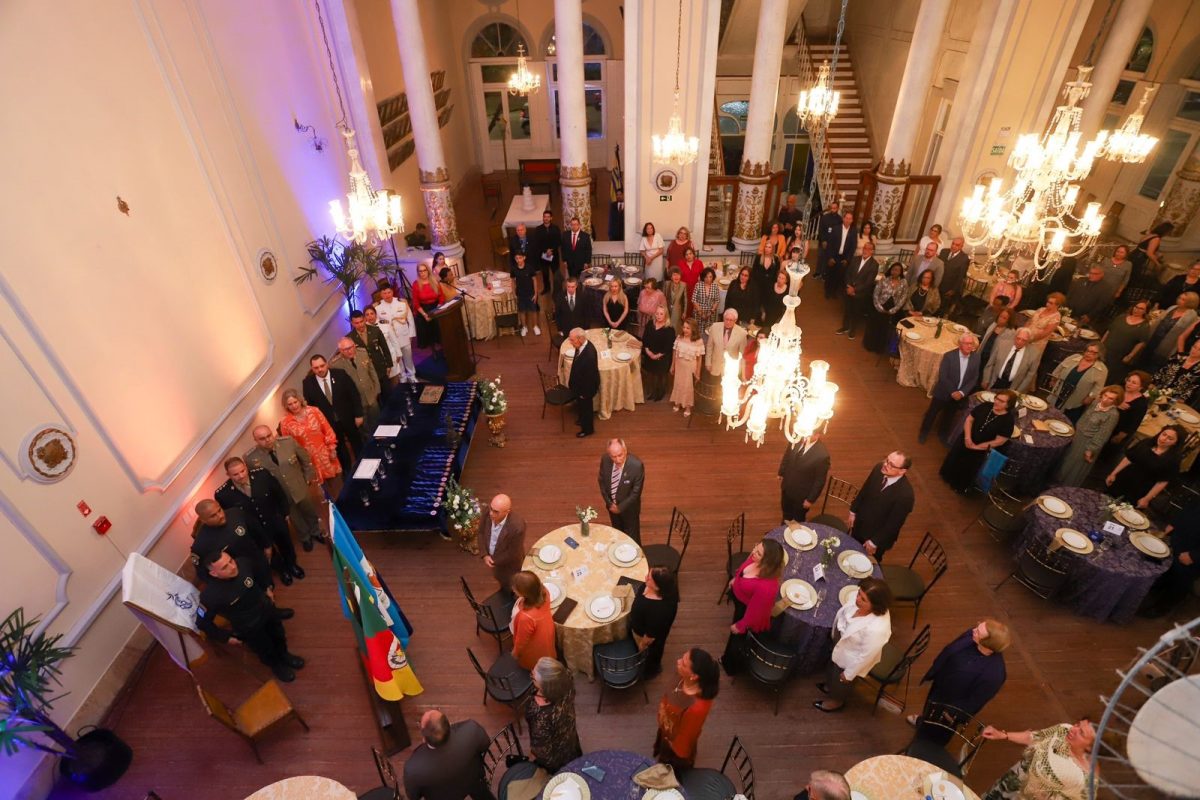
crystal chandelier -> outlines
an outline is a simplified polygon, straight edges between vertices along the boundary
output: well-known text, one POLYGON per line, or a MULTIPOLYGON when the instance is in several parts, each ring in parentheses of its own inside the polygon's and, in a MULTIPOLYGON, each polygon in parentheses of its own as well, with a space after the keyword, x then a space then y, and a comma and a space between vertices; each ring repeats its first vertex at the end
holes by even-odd
POLYGON ((835 38, 832 68, 827 61, 819 67, 816 84, 807 90, 802 90, 799 95, 797 110, 799 122, 807 129, 827 126, 837 114, 841 93, 833 88, 841 42, 844 31, 848 0, 842 0, 839 19, 835 38))
POLYGON ((1147 87, 1144 91, 1136 111, 1130 115, 1119 129, 1111 134, 1107 131, 1101 131, 1097 138, 1101 143, 1100 156, 1111 161, 1126 163, 1141 163, 1146 159, 1149 153, 1158 142, 1158 138, 1141 133, 1141 128, 1145 118, 1145 110, 1157 87, 1147 87))
POLYGON ((661 136, 657 134, 652 135, 653 161, 681 166, 690 165, 697 160, 699 153, 699 139, 695 136, 686 136, 683 132, 682 120, 679 110, 679 98, 680 94, 679 81, 683 4, 680 0, 678 12, 675 79, 673 109, 666 135, 661 136))
POLYGON ((721 414, 726 420, 727 429, 745 427, 747 440, 752 439, 759 447, 764 443, 768 420, 778 420, 785 437, 792 444, 798 443, 823 427, 833 415, 833 407, 838 387, 827 380, 830 365, 821 359, 811 362, 808 375, 804 374, 802 364, 801 330, 795 322, 795 310, 801 303, 796 294, 801 278, 808 273, 807 265, 792 271, 792 288, 784 300, 785 310, 783 318, 773 326, 767 339, 760 344, 753 375, 745 382, 740 379, 742 359, 725 355, 725 367, 721 382, 722 396, 721 414))
POLYGON ((346 195, 348 211, 344 211, 340 200, 332 200, 329 204, 330 212, 338 233, 362 245, 373 233, 381 243, 404 228, 401 198, 384 190, 377 192, 373 190, 369 177, 361 164, 352 129, 347 127, 342 130, 351 164, 350 175, 350 190, 346 195))
POLYGON ((518 44, 518 61, 516 71, 511 74, 508 83, 508 92, 512 95, 526 96, 539 91, 541 83, 540 77, 529 70, 523 44, 518 44))

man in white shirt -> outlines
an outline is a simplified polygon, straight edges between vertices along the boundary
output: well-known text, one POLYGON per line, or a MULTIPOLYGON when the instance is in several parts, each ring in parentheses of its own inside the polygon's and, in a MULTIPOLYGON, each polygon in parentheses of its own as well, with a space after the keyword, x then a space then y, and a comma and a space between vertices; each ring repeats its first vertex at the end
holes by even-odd
POLYGON ((854 216, 852 212, 845 212, 842 217, 842 224, 838 230, 834 232, 831 244, 837 250, 832 255, 831 262, 827 267, 825 275, 825 298, 830 299, 842 296, 846 270, 852 259, 857 248, 858 231, 854 223, 854 216))
MULTIPOLYGON (((396 371, 388 374, 405 382, 416 382, 416 374, 412 354, 411 342, 415 335, 415 327, 411 310, 406 301, 397 297, 391 284, 385 281, 379 284, 380 299, 373 307, 391 353, 395 357, 396 371)), ((366 311, 368 318, 368 324, 372 324, 366 311)))
POLYGON ((524 520, 512 512, 512 502, 510 497, 504 494, 497 494, 491 501, 487 509, 481 516, 477 531, 477 545, 483 561, 492 571, 502 593, 511 594, 511 579, 521 568, 525 553, 524 540, 526 527, 524 520))

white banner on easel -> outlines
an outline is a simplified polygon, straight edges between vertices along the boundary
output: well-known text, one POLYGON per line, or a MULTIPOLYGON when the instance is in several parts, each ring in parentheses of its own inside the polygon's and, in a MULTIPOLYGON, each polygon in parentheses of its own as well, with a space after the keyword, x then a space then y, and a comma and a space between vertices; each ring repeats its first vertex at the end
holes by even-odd
POLYGON ((197 632, 195 621, 199 600, 199 590, 185 579, 137 553, 133 553, 128 558, 122 573, 122 601, 159 642, 178 665, 186 671, 191 671, 191 666, 206 654, 194 636, 197 632))

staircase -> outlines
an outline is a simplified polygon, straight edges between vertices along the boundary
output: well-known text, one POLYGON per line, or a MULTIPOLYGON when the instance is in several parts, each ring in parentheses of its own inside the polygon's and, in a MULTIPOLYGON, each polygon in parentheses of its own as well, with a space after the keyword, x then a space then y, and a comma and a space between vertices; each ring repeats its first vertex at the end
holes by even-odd
MULTIPOLYGON (((833 172, 831 184, 835 193, 843 198, 843 211, 853 207, 858 189, 860 171, 872 169, 876 161, 872 154, 852 59, 845 43, 840 46, 833 88, 841 93, 838 113, 824 134, 824 150, 828 157, 827 162, 833 172)), ((825 61, 833 62, 834 45, 808 42, 808 50, 814 72, 825 61)), ((827 205, 832 200, 823 191, 822 202, 827 205)))

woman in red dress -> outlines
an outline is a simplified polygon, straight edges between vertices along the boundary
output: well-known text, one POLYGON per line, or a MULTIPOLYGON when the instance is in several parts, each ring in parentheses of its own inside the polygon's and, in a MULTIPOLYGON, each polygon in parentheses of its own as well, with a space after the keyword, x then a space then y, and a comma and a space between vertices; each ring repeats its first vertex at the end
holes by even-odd
POLYGON ((687 288, 688 308, 687 316, 693 316, 693 305, 691 301, 691 297, 704 269, 704 264, 697 258, 695 249, 690 246, 685 249, 683 258, 677 266, 680 270, 682 279, 687 288))
POLYGON ((417 280, 411 284, 411 305, 416 313, 415 317, 418 347, 428 348, 439 341, 437 323, 429 316, 442 301, 442 293, 439 285, 432 277, 431 268, 421 263, 417 268, 417 280))
POLYGON ((677 266, 683 262, 686 250, 690 248, 694 250, 695 246, 691 240, 690 233, 686 227, 682 227, 678 229, 675 239, 670 242, 667 247, 665 257, 668 266, 677 266))
POLYGON ((309 454, 326 491, 331 498, 336 498, 340 492, 342 484, 342 468, 337 457, 337 437, 330 424, 319 409, 306 404, 299 393, 293 389, 287 389, 281 397, 286 413, 279 423, 279 434, 291 437, 301 444, 309 454))

